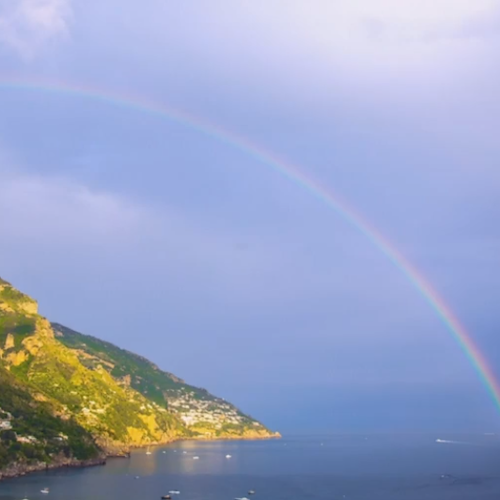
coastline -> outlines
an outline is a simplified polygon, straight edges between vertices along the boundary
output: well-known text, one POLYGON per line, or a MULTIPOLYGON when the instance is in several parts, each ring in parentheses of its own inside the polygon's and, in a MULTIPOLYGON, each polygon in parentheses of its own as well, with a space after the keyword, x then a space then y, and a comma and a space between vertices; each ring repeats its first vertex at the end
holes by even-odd
POLYGON ((54 460, 52 463, 38 462, 31 464, 14 463, 5 468, 0 471, 0 481, 24 476, 35 472, 39 472, 49 470, 68 468, 80 468, 98 466, 104 466, 108 457, 104 455, 93 459, 86 460, 70 459, 66 457, 54 460))
POLYGON ((247 436, 203 437, 185 437, 172 439, 162 442, 124 447, 120 450, 109 451, 96 458, 87 460, 81 460, 64 457, 57 457, 52 463, 40 462, 30 464, 14 463, 3 469, 0 469, 0 482, 6 480, 24 476, 32 473, 67 468, 83 468, 106 465, 107 459, 114 458, 130 458, 132 449, 143 449, 147 447, 158 447, 170 444, 175 442, 192 441, 254 441, 278 439, 282 437, 280 433, 275 433, 268 436, 247 436))

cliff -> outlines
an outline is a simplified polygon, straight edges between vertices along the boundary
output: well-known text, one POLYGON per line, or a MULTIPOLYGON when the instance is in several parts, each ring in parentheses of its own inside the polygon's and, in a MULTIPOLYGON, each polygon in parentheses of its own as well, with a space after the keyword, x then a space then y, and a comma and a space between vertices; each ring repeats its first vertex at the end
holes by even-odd
POLYGON ((207 391, 190 385, 142 357, 96 338, 81 334, 59 324, 53 324, 38 314, 38 303, 0 278, 0 471, 39 468, 59 463, 65 465, 100 462, 104 454, 120 454, 132 447, 164 443, 181 438, 209 439, 218 438, 265 438, 278 436, 228 402, 214 396, 207 391), (50 422, 54 432, 48 435, 37 434, 40 424, 39 419, 50 422))

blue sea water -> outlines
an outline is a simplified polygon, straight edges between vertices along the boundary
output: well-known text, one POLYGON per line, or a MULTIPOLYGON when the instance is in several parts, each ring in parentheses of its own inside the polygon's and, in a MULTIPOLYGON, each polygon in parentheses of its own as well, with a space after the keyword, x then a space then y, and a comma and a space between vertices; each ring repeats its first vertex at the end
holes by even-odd
POLYGON ((0 499, 12 500, 49 498, 55 500, 157 500, 171 489, 181 491, 173 500, 233 500, 240 497, 248 497, 249 490, 256 490, 252 500, 282 500, 296 498, 311 500, 391 500, 487 500, 500 499, 500 437, 484 435, 439 436, 435 435, 396 435, 364 435, 289 436, 280 440, 245 442, 179 442, 152 450, 149 456, 144 449, 136 451, 130 459, 111 459, 106 466, 81 469, 67 469, 38 473, 0 483, 0 499), (44 486, 50 489, 49 496, 39 492, 44 486), (448 441, 438 443, 437 438, 448 441))

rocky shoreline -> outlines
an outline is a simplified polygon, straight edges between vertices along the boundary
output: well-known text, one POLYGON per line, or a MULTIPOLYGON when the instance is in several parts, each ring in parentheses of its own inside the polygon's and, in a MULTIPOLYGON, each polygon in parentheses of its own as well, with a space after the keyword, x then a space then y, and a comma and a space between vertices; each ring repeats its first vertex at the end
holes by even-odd
POLYGON ((78 468, 96 466, 105 465, 107 457, 103 456, 97 458, 88 460, 81 460, 66 458, 67 457, 55 459, 52 463, 38 462, 30 464, 22 463, 14 463, 8 466, 7 468, 0 470, 0 481, 23 476, 35 472, 64 468, 78 468))
POLYGON ((149 446, 161 446, 175 442, 188 441, 234 441, 238 440, 247 441, 251 441, 277 439, 281 438, 281 434, 275 433, 268 436, 230 436, 215 438, 198 437, 174 439, 162 443, 124 448, 120 450, 115 449, 106 454, 94 459, 84 460, 80 460, 64 457, 58 457, 51 463, 39 462, 31 464, 14 463, 3 469, 0 469, 0 481, 24 476, 31 473, 64 468, 80 468, 106 465, 107 458, 130 458, 131 454, 131 449, 140 449, 149 446))

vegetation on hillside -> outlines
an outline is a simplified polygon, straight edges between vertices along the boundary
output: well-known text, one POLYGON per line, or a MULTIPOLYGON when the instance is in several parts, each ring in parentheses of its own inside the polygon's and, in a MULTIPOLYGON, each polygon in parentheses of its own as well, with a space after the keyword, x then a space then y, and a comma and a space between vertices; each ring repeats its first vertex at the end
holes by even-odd
POLYGON ((178 418, 132 389, 119 384, 102 365, 88 366, 82 364, 76 352, 60 343, 55 337, 49 322, 34 312, 33 306, 36 302, 7 285, 3 285, 0 289, 0 332, 0 361, 28 390, 41 395, 50 402, 57 412, 67 418, 72 418, 96 437, 99 443, 108 448, 115 448, 163 442, 182 436, 185 428, 178 418))
MULTIPOLYGON (((80 351, 80 361, 91 369, 102 364, 114 378, 124 380, 130 378, 130 386, 161 406, 165 406, 165 391, 179 389, 187 385, 181 380, 167 372, 162 371, 155 365, 143 357, 91 336, 82 334, 56 323, 52 323, 56 336, 61 343, 70 348, 80 351)), ((200 395, 207 392, 196 388, 200 395)))
POLYGON ((263 425, 241 412, 233 405, 220 398, 215 397, 206 390, 189 385, 170 373, 161 370, 154 364, 143 357, 91 336, 85 335, 53 322, 52 326, 59 341, 77 352, 80 362, 91 368, 101 366, 124 385, 129 386, 160 406, 165 407, 182 419, 192 436, 214 437, 263 436, 272 434, 263 425))
POLYGON ((218 399, 206 390, 189 385, 169 372, 163 371, 150 361, 141 356, 91 336, 82 334, 56 323, 52 323, 57 338, 68 347, 79 350, 86 355, 80 357, 81 362, 92 368, 100 364, 108 367, 111 375, 117 379, 130 379, 130 386, 161 406, 166 404, 166 396, 169 391, 190 390, 197 399, 214 401, 218 399))
POLYGON ((64 420, 53 415, 53 409, 46 403, 36 401, 4 368, 0 366, 0 469, 14 462, 30 464, 38 462, 50 463, 54 457, 62 455, 67 458, 74 458, 78 460, 88 460, 96 458, 102 453, 90 433, 85 430, 72 419, 64 420))
POLYGON ((170 373, 161 370, 147 359, 96 338, 84 335, 57 324, 52 325, 38 313, 36 301, 12 287, 9 283, 0 279, 0 470, 8 463, 54 462, 56 456, 84 460, 98 456, 100 447, 107 453, 121 452, 130 447, 167 442, 177 438, 196 437, 211 438, 268 437, 272 435, 263 425, 241 412, 234 406, 202 389, 188 385, 170 373))

